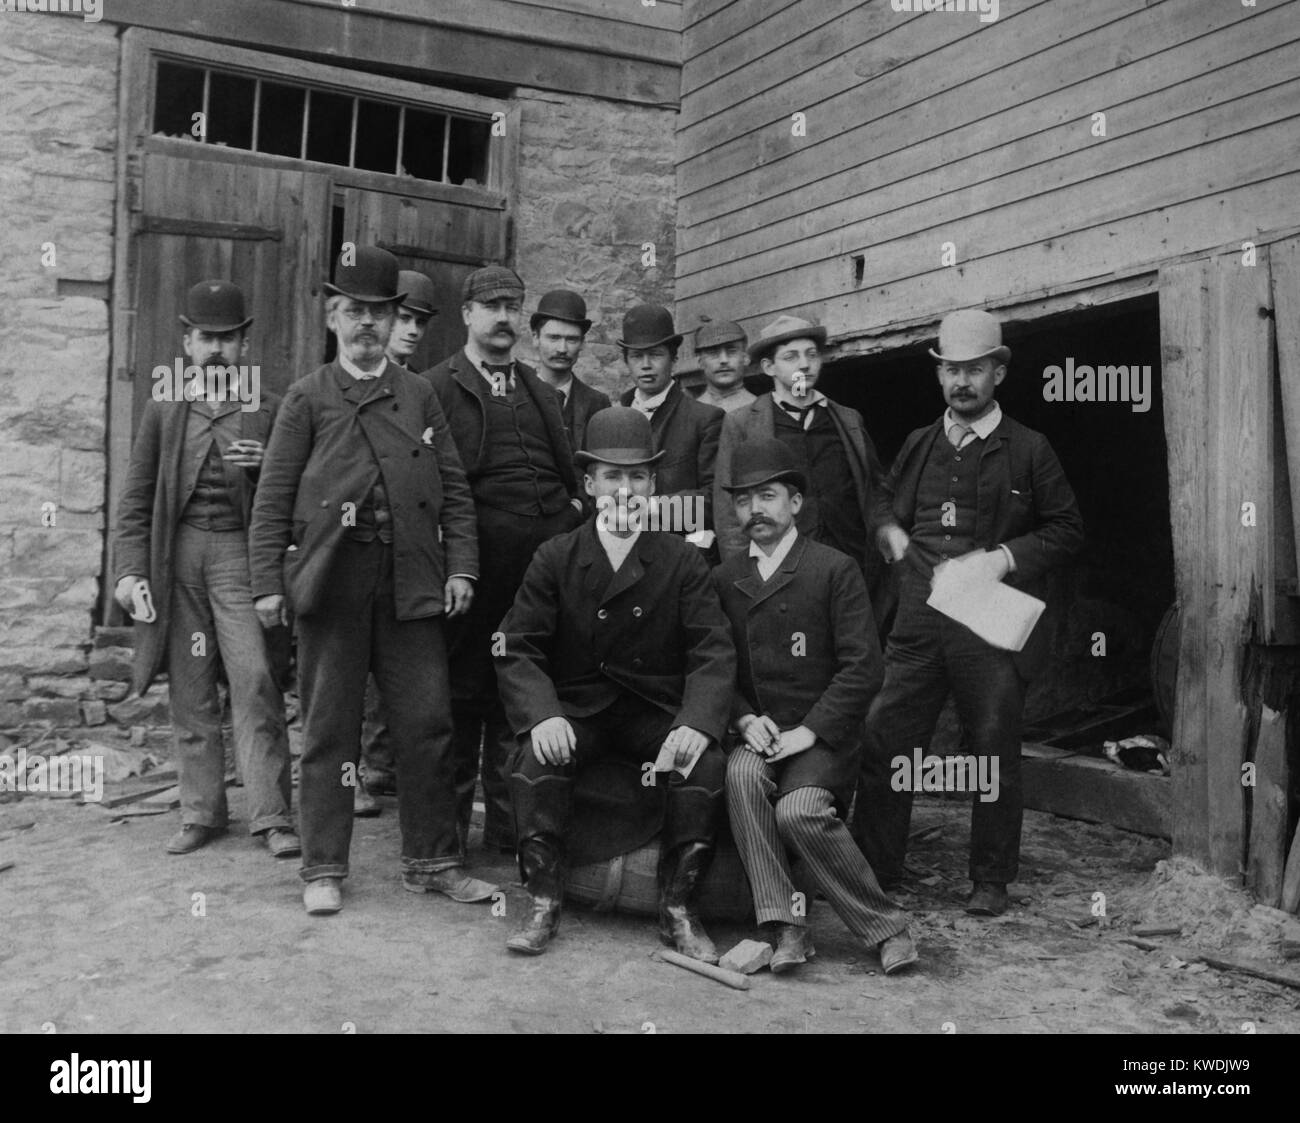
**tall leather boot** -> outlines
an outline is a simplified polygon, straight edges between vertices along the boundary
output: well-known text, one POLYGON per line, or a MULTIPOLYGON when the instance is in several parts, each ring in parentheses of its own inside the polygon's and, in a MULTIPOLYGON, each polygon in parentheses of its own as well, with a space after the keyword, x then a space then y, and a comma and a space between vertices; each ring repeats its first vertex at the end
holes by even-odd
POLYGON ((511 951, 527 955, 541 955, 558 930, 563 893, 563 878, 558 848, 546 837, 534 837, 526 840, 520 845, 519 860, 526 888, 530 895, 531 912, 517 931, 507 939, 506 946, 511 951))
POLYGON ((660 890, 659 916, 661 937, 666 944, 674 945, 679 953, 706 963, 715 964, 719 961, 718 953, 692 906, 692 899, 696 889, 710 865, 713 857, 713 845, 701 842, 692 842, 680 846, 670 852, 661 852, 658 874, 660 890))

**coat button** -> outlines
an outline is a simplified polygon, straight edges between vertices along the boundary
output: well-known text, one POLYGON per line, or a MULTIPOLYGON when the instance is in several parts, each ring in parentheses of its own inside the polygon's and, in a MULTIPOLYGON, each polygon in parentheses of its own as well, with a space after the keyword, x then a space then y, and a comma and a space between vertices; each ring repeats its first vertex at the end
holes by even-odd
POLYGON ((328 507, 328 501, 322 500, 319 507, 324 508, 328 507))
POLYGON ((959 482, 957 476, 953 476, 952 478, 952 482, 959 482))
POLYGON ((418 505, 419 509, 424 509, 428 506, 426 501, 419 501, 418 505))
POLYGON ((419 451, 418 449, 414 449, 411 453, 412 457, 418 457, 419 455, 419 451))
MULTIPOLYGON (((607 619, 608 615, 608 610, 601 608, 603 609, 599 609, 597 615, 598 619, 603 620, 607 619)), ((602 667, 603 669, 603 662, 602 667)))
POLYGON ((640 658, 634 658, 631 665, 635 668, 640 668, 644 661, 640 658))
POLYGON ((396 403, 394 403, 392 407, 393 412, 394 411, 398 411, 400 406, 396 403))
POLYGON ((643 615, 643 611, 641 607, 635 606, 632 611, 632 615, 638 618, 643 615))

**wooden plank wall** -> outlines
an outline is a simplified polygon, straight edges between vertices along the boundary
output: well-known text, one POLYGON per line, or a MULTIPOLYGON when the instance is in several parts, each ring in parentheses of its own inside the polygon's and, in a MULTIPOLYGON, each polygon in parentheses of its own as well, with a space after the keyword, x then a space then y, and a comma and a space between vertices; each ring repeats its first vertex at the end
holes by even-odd
POLYGON ((894 13, 887 0, 691 0, 685 5, 679 157, 678 314, 688 328, 699 314, 739 319, 752 330, 785 310, 821 316, 835 340, 935 319, 951 308, 974 303, 1002 305, 1155 269, 1163 262, 1296 225, 1300 180, 1300 1, 1262 0, 1255 8, 1209 0, 1091 0, 1087 5, 1031 0, 1001 0, 999 20, 981 24, 975 12, 894 13), (806 113, 807 137, 791 135, 794 112, 806 113), (1092 135, 1092 113, 1106 113, 1106 138, 1092 135), (957 266, 939 263, 944 242, 955 243, 957 266), (862 256, 862 282, 855 283, 853 256, 862 256))

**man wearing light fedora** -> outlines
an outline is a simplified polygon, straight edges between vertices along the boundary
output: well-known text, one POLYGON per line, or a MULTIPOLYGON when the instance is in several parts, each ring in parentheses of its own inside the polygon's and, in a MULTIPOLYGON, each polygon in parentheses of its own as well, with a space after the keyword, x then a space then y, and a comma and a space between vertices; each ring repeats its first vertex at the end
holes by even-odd
POLYGON ((1066 563, 1083 545, 1083 525, 1073 491, 1047 438, 1004 415, 994 396, 1006 376, 1010 350, 1002 344, 1001 325, 987 311, 963 309, 943 318, 935 358, 938 382, 947 408, 938 420, 908 435, 879 494, 876 543, 898 572, 899 610, 886 648, 886 682, 870 709, 853 830, 866 857, 886 887, 902 879, 913 792, 893 790, 894 759, 927 751, 941 710, 950 692, 973 754, 997 762, 999 783, 994 800, 974 800, 969 874, 974 885, 966 910, 974 915, 1000 915, 1008 905, 1007 884, 1017 877, 1023 803, 1020 776, 1021 729, 1027 682, 1044 661, 1049 635, 1041 619, 1019 653, 999 649, 926 604, 936 566, 960 558, 983 574, 1042 598, 1047 572, 1066 563))
POLYGON ((587 318, 585 302, 579 294, 565 289, 556 289, 545 294, 530 319, 530 329, 539 360, 538 374, 560 395, 565 427, 575 451, 582 448, 587 424, 591 416, 610 405, 610 399, 575 376, 574 368, 592 321, 587 318))
POLYGON ((512 852, 514 843, 506 764, 515 744, 498 693, 492 653, 501 620, 512 603, 530 560, 543 542, 582 523, 584 510, 559 398, 528 365, 512 357, 521 329, 524 284, 512 269, 490 265, 467 275, 463 285, 462 317, 467 329, 466 346, 426 373, 444 409, 473 493, 481 572, 474 606, 450 633, 458 814, 463 836, 468 834, 475 784, 481 770, 486 809, 483 846, 512 852))
MULTIPOLYGON (((181 800, 182 828, 167 844, 168 853, 184 854, 203 846, 226 827, 227 810, 217 662, 221 661, 229 684, 235 746, 248 802, 249 827, 277 857, 294 857, 301 853, 290 815, 291 777, 283 698, 251 598, 247 532, 264 451, 280 401, 257 386, 258 409, 242 410, 239 395, 156 397, 147 404, 135 442, 120 503, 114 549, 115 599, 130 614, 136 589, 143 589, 153 604, 153 619, 136 619, 134 688, 142 694, 165 666, 169 677, 169 700, 181 800)), ((190 363, 203 369, 210 385, 219 368, 229 369, 247 357, 249 324, 242 291, 232 283, 216 279, 198 282, 186 294, 181 345, 190 363)))
POLYGON ((732 626, 738 659, 737 686, 731 710, 732 727, 741 739, 728 758, 727 798, 732 828, 753 893, 757 920, 777 944, 770 969, 780 975, 813 955, 806 894, 797 892, 787 848, 803 861, 809 876, 851 931, 879 954, 887 975, 917 960, 905 915, 886 898, 843 821, 859 772, 863 718, 884 674, 868 593, 859 569, 849 557, 800 534, 795 524, 807 483, 787 445, 775 437, 760 436, 743 442, 736 450, 727 487, 738 521, 751 542, 747 554, 730 557, 712 572, 713 581, 732 626))
MULTIPOLYGON (((620 397, 621 404, 638 410, 650 419, 654 450, 665 454, 657 470, 656 494, 662 500, 677 499, 677 508, 686 514, 682 526, 670 528, 685 535, 688 542, 712 554, 714 542, 713 517, 713 482, 718 443, 724 413, 685 394, 673 378, 674 366, 683 336, 675 332, 671 313, 662 306, 646 304, 635 306, 625 315, 619 344, 625 369, 635 385, 620 397)), ((663 508, 671 514, 675 507, 667 505, 663 508)))
POLYGON ((730 321, 707 321, 697 328, 694 337, 694 349, 707 385, 696 400, 730 413, 755 402, 755 395, 745 388, 743 380, 747 364, 746 350, 747 335, 739 325, 730 321))
POLYGON ((882 474, 875 447, 858 412, 831 400, 817 389, 827 331, 821 325, 790 315, 782 315, 763 328, 759 338, 749 345, 749 356, 774 382, 772 391, 758 397, 751 405, 731 413, 724 422, 718 457, 716 523, 723 559, 745 554, 750 544, 726 495, 731 463, 741 445, 756 438, 775 437, 787 447, 808 485, 795 521, 800 534, 848 554, 861 568, 878 613, 882 616, 883 566, 868 537, 882 474))
POLYGON ((478 566, 472 499, 442 410, 428 382, 387 360, 385 350, 401 300, 396 257, 368 245, 339 261, 326 303, 327 323, 339 342, 336 360, 297 380, 286 395, 266 455, 250 536, 255 607, 264 626, 272 626, 290 609, 296 615, 304 733, 300 788, 305 907, 312 914, 336 913, 342 906, 341 881, 347 876, 366 678, 373 672, 385 709, 395 751, 403 885, 414 892, 440 891, 460 902, 488 899, 497 887, 463 875, 464 848, 457 827, 444 618, 464 614, 473 598, 478 566))
POLYGON ((608 850, 587 848, 587 861, 600 861, 636 848, 660 833, 660 935, 683 954, 712 963, 718 957, 692 906, 693 896, 712 859, 724 782, 723 736, 735 672, 734 648, 702 554, 678 536, 649 529, 643 515, 665 453, 653 449, 650 423, 639 411, 615 406, 594 415, 587 429, 587 449, 579 453, 586 492, 596 502, 597 514, 579 528, 541 546, 501 627, 504 637, 497 659, 503 702, 519 744, 512 760, 511 787, 519 841, 518 860, 531 901, 531 914, 506 944, 511 951, 533 955, 543 953, 558 927, 576 780, 612 762, 625 778, 611 778, 601 803, 616 807, 608 850), (636 821, 643 833, 630 836, 619 826, 636 821), (654 771, 662 753, 665 770, 654 771))

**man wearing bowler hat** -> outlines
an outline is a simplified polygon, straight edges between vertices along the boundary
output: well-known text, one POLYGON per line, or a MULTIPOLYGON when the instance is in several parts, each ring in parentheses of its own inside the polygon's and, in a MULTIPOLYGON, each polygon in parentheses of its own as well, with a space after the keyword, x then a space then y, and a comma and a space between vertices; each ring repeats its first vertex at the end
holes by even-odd
POLYGON ((559 398, 529 366, 512 357, 520 333, 524 285, 513 269, 490 265, 466 276, 462 291, 462 317, 468 331, 465 347, 426 373, 442 405, 473 492, 481 572, 475 602, 450 635, 458 813, 462 833, 467 835, 482 744, 482 780, 486 806, 483 845, 513 851, 514 843, 506 764, 515 743, 501 706, 492 654, 502 617, 510 607, 531 558, 543 542, 578 525, 584 519, 576 472, 559 398))
POLYGON ((238 373, 257 382, 232 395, 229 370, 247 357, 249 324, 242 291, 232 283, 216 279, 198 282, 186 294, 181 345, 190 363, 204 371, 203 387, 191 382, 195 395, 155 394, 143 413, 120 503, 114 551, 117 602, 136 617, 134 688, 142 694, 165 665, 169 676, 169 702, 181 794, 182 828, 167 844, 168 853, 184 854, 203 846, 225 828, 227 812, 217 661, 221 661, 229 684, 235 746, 244 782, 250 828, 277 857, 294 857, 301 853, 290 815, 291 771, 282 695, 252 601, 248 557, 248 527, 264 451, 280 401, 261 390, 258 367, 238 373), (153 612, 133 606, 138 589, 152 602, 153 612), (251 389, 257 409, 240 408, 251 389), (205 390, 219 384, 223 390, 210 398, 205 390))
POLYGON ((586 316, 586 303, 579 294, 565 289, 556 289, 545 294, 530 319, 530 328, 539 359, 538 373, 561 397, 564 423, 574 449, 582 449, 587 423, 592 415, 611 404, 607 396, 588 385, 574 375, 574 367, 592 322, 586 316))
POLYGON ((710 321, 702 324, 695 332, 694 349, 706 381, 706 387, 698 397, 698 401, 730 413, 754 402, 756 396, 744 387, 743 379, 747 364, 746 350, 747 335, 739 325, 731 321, 714 322, 710 321))
POLYGON ((397 287, 405 294, 396 314, 395 323, 386 351, 388 359, 412 373, 418 373, 408 364, 426 335, 430 320, 439 313, 435 303, 436 295, 433 283, 425 273, 412 270, 400 270, 397 287))
POLYGON ((795 522, 807 483, 787 445, 775 437, 755 437, 737 447, 727 488, 739 523, 751 541, 749 550, 722 563, 711 575, 733 629, 739 668, 731 722, 741 741, 728 758, 727 795, 732 829, 753 890, 757 919, 777 945, 770 969, 781 974, 813 955, 808 923, 808 901, 794 887, 787 848, 804 861, 809 875, 850 930, 880 955, 886 975, 916 960, 905 917, 885 896, 843 821, 858 777, 863 718, 883 679, 883 666, 866 586, 852 559, 799 533, 795 522))
POLYGON ((994 396, 1006 376, 1010 350, 1002 344, 1001 324, 985 310, 962 310, 946 316, 939 327, 939 349, 931 352, 947 408, 936 422, 912 432, 905 441, 880 492, 875 521, 878 546, 897 570, 900 606, 885 652, 885 683, 870 709, 853 830, 866 857, 886 887, 902 879, 913 791, 893 789, 894 761, 928 749, 939 714, 950 692, 976 759, 996 761, 998 784, 993 800, 974 800, 969 873, 974 886, 966 910, 973 915, 1000 915, 1008 905, 1007 884, 1017 877, 1023 803, 1020 779, 1021 728, 1027 681, 1044 661, 1048 636, 1041 619, 1020 652, 997 649, 963 625, 926 605, 936 567, 956 564, 984 582, 1001 580, 1041 599, 1048 571, 1067 562, 1083 545, 1083 525, 1073 491, 1047 438, 1004 415, 994 396))
POLYGON ((251 548, 255 607, 264 625, 274 625, 289 608, 296 614, 304 733, 300 788, 305 907, 312 915, 336 912, 342 907, 341 882, 347 876, 363 705, 368 674, 375 674, 395 749, 403 886, 415 892, 440 891, 460 902, 488 899, 497 887, 463 875, 463 845, 457 829, 443 618, 464 614, 473 597, 478 567, 472 499, 443 413, 428 382, 387 360, 385 350, 401 300, 396 257, 377 247, 358 247, 338 264, 326 303, 327 321, 338 342, 337 359, 292 384, 270 440, 253 518, 251 548))
MULTIPOLYGON (((685 516, 682 526, 665 525, 661 528, 683 532, 690 543, 708 551, 714 544, 713 515, 714 470, 724 411, 701 403, 682 391, 673 378, 673 369, 683 336, 675 332, 671 313, 663 306, 644 304, 632 308, 624 317, 622 338, 618 341, 626 370, 635 385, 620 398, 621 404, 636 409, 650 419, 654 450, 664 454, 656 472, 656 494, 661 500, 679 497, 685 516)), ((672 511, 666 504, 661 510, 672 511)))
POLYGON ((645 528, 644 511, 665 453, 653 449, 649 421, 635 409, 612 407, 593 416, 581 460, 586 490, 598 512, 580 528, 540 546, 505 621, 498 663, 502 697, 519 745, 512 759, 511 787, 519 841, 518 858, 533 910, 506 945, 514 952, 533 955, 543 953, 558 927, 576 783, 584 774, 616 760, 629 780, 613 779, 601 802, 621 808, 612 818, 644 821, 648 834, 623 840, 614 851, 590 855, 596 861, 638 847, 660 832, 660 934, 681 953, 712 964, 718 956, 691 905, 695 890, 711 863, 726 764, 718 743, 723 736, 735 671, 733 645, 702 555, 678 536, 645 528))
POLYGON ((718 458, 718 497, 715 520, 723 559, 745 554, 750 544, 725 493, 735 452, 750 439, 774 437, 787 447, 807 484, 796 522, 800 534, 848 554, 861 568, 879 616, 883 617, 882 594, 883 565, 869 540, 869 528, 882 473, 875 447, 857 411, 832 401, 816 388, 822 368, 821 350, 826 340, 826 328, 811 321, 785 314, 763 327, 759 339, 749 345, 749 356, 773 381, 773 390, 729 415, 723 425, 718 458))

